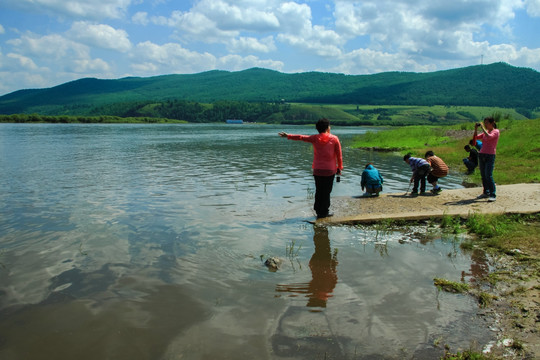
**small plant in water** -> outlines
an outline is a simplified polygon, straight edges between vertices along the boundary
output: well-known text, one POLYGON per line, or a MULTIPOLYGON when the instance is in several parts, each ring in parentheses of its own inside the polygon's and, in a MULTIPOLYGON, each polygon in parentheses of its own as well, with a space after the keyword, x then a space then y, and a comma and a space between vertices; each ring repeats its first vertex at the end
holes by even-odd
POLYGON ((469 285, 440 278, 435 278, 434 281, 434 285, 440 290, 441 290, 454 293, 463 293, 468 291, 469 289, 469 285))
POLYGON ((290 258, 292 258, 297 257, 300 250, 302 246, 301 245, 296 246, 296 240, 292 239, 290 243, 286 245, 286 255, 290 258))

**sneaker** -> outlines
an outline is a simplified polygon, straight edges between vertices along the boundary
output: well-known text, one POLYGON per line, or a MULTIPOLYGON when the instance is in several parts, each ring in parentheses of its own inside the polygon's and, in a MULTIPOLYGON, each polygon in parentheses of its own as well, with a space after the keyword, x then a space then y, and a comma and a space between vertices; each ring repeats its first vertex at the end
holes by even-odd
POLYGON ((320 219, 328 217, 331 217, 335 214, 331 213, 327 213, 326 215, 319 215, 318 214, 317 219, 320 219))
POLYGON ((488 195, 484 193, 480 195, 476 198, 478 199, 482 199, 489 198, 489 195, 488 195))
POLYGON ((411 191, 410 196, 418 196, 418 192, 412 192, 411 191))
POLYGON ((488 202, 495 202, 496 201, 496 197, 492 196, 491 195, 488 199, 488 202))
POLYGON ((440 193, 441 191, 442 193, 442 188, 440 187, 436 189, 432 189, 431 192, 432 194, 436 195, 440 193))

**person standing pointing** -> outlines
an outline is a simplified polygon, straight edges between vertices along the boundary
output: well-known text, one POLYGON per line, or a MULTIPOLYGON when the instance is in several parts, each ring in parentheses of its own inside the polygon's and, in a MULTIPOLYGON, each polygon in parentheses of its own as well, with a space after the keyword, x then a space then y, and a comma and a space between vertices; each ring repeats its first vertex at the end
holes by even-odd
POLYGON ((329 212, 330 204, 330 196, 333 186, 334 178, 336 174, 340 175, 343 168, 342 152, 340 142, 337 136, 330 133, 330 123, 328 119, 322 118, 316 124, 318 134, 314 135, 296 135, 280 132, 279 136, 292 140, 308 142, 312 144, 314 155, 312 167, 316 190, 315 195, 314 209, 318 219, 334 215, 329 212))

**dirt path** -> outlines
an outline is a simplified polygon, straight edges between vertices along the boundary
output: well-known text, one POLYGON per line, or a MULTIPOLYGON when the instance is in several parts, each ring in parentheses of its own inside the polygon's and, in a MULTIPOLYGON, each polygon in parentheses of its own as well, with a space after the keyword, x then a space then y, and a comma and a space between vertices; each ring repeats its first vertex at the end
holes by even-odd
POLYGON ((337 224, 377 222, 385 219, 404 220, 419 220, 433 218, 439 218, 446 215, 457 215, 465 217, 472 213, 488 213, 493 214, 516 213, 523 214, 540 212, 540 184, 514 184, 497 186, 497 201, 489 202, 485 199, 475 199, 481 192, 481 188, 468 188, 449 190, 444 190, 438 195, 427 194, 414 197, 404 193, 383 193, 378 197, 332 197, 332 205, 333 217, 317 220, 317 223, 337 224))

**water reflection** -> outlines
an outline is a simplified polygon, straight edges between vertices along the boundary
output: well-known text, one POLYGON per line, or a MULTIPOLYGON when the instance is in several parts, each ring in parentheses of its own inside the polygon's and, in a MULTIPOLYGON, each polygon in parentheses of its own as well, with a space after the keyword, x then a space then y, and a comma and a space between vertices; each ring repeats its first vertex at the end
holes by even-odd
POLYGON ((337 271, 338 260, 337 259, 337 248, 332 251, 328 234, 328 229, 324 226, 319 226, 315 225, 313 238, 314 246, 314 252, 309 262, 309 266, 312 276, 312 281, 305 283, 279 284, 275 287, 277 292, 286 292, 294 294, 304 294, 308 298, 307 307, 318 307, 325 308, 328 300, 331 297, 338 280, 337 271))
POLYGON ((469 272, 462 271, 461 281, 464 282, 466 278, 470 278, 470 281, 473 282, 479 281, 487 276, 489 272, 489 266, 487 256, 485 252, 479 249, 474 249, 471 254, 471 263, 469 272))

